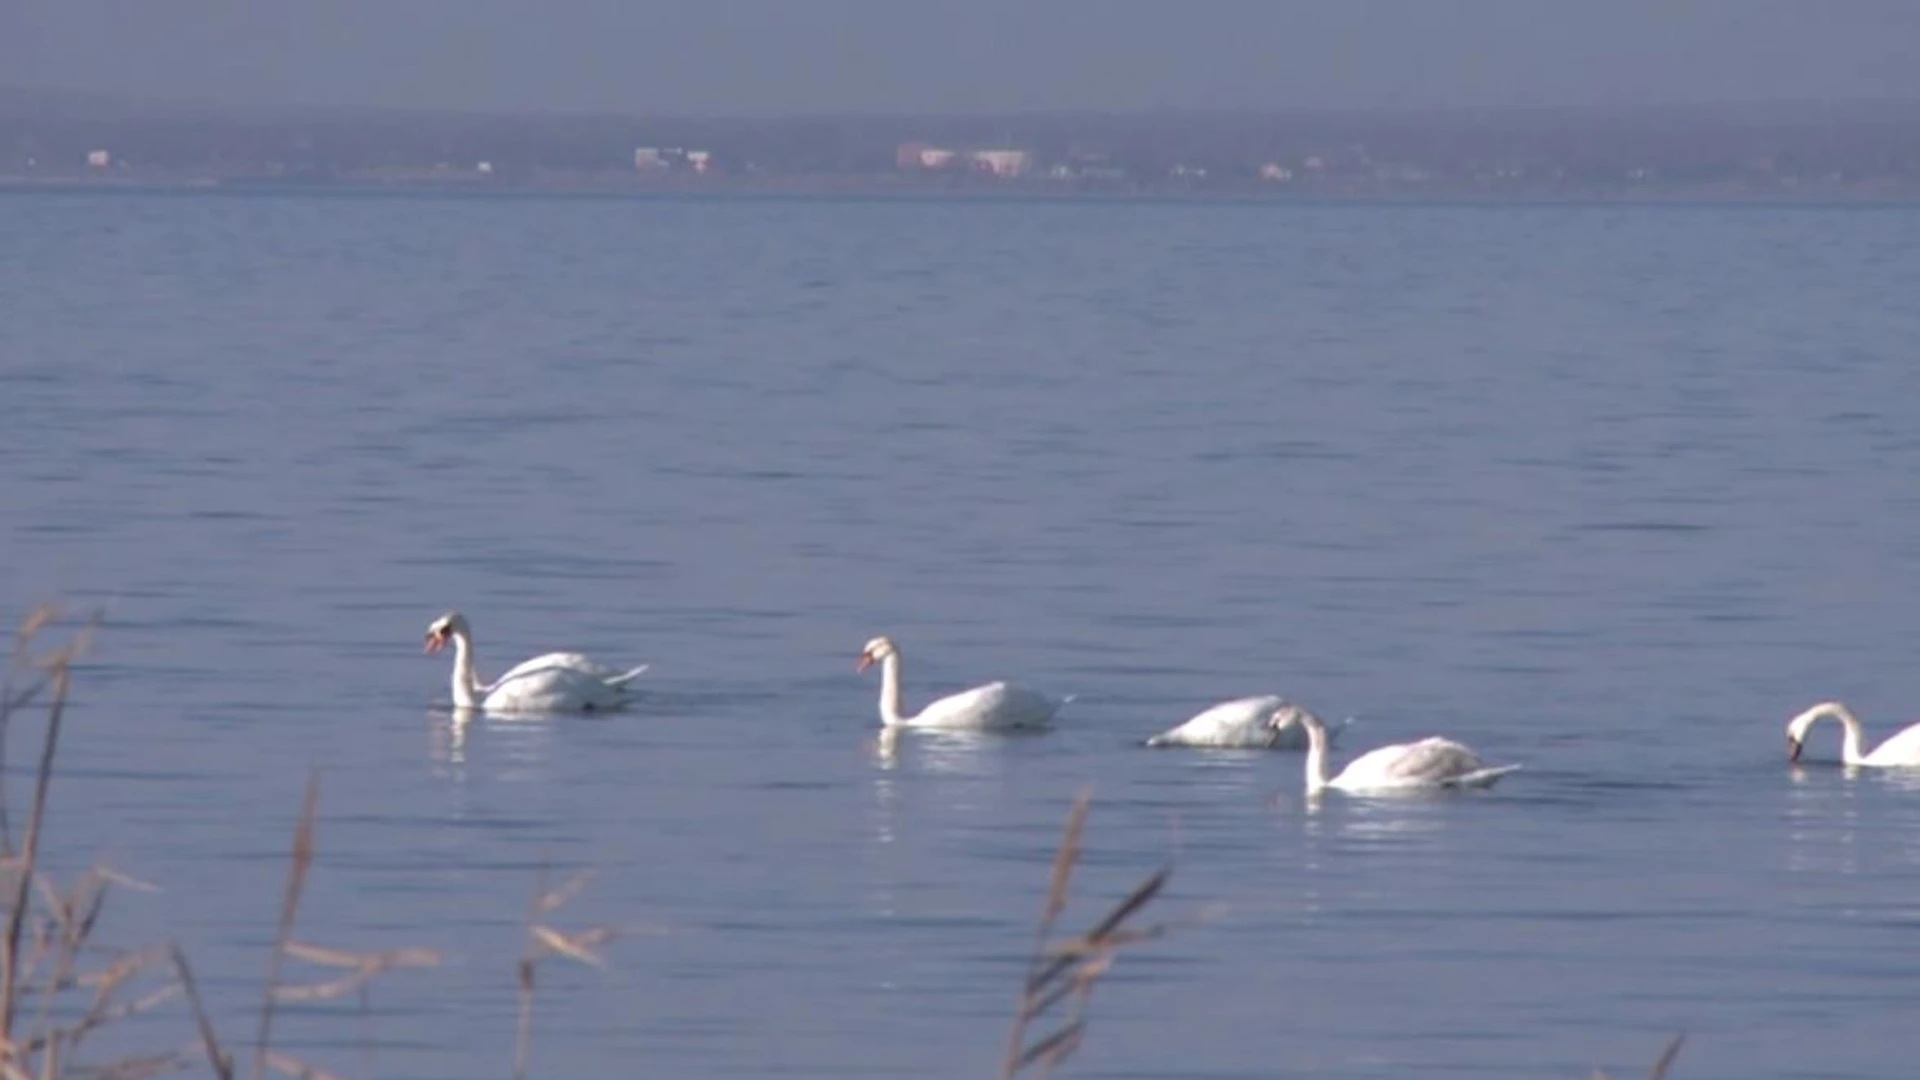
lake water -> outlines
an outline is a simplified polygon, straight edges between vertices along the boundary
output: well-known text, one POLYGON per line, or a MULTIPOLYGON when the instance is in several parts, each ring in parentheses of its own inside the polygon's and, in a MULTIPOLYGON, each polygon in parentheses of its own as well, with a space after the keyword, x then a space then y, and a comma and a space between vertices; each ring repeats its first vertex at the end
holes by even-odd
MULTIPOLYGON (((1676 1030, 1690 1033, 1675 1078, 1911 1077, 1920 914, 1920 780, 1842 770, 1832 724, 1789 767, 1782 728, 1804 706, 1841 697, 1880 739, 1917 715, 1920 629, 1920 209, 1498 207, 13 193, 0 198, 0 600, 10 621, 41 599, 109 610, 64 737, 47 842, 62 873, 100 857, 163 891, 116 893, 100 936, 128 946, 176 936, 194 959, 225 1039, 247 1048, 305 774, 321 773, 319 850, 297 936, 339 948, 436 947, 442 967, 383 976, 364 1027, 352 1001, 288 1009, 275 1026, 290 1051, 346 1074, 461 1078, 509 1073, 521 920, 543 864, 601 872, 555 921, 627 926, 603 970, 551 962, 541 970, 533 1059, 541 1076, 991 1076, 996 1068, 1062 817, 1082 784, 1094 792, 1074 926, 1168 858, 1176 868, 1157 915, 1198 922, 1127 954, 1093 997, 1089 1038, 1067 1072, 1083 1077, 1583 1077, 1594 1065, 1638 1075, 1676 1030), (1354 722, 1345 751, 1441 732, 1525 768, 1487 793, 1417 800, 1303 799, 1300 754, 1144 751, 1136 741, 1221 698, 1266 690, 1354 722), (651 666, 637 710, 603 719, 449 725, 447 657, 420 655, 426 623, 450 607, 471 618, 483 675, 550 647, 651 666), (1078 697, 1046 736, 875 744, 877 679, 852 670, 863 642, 884 632, 903 647, 909 703, 999 676, 1078 697)), ((120 1036, 157 1049, 191 1038, 187 1014, 170 1005, 120 1036)), ((8 787, 18 817, 37 727, 15 732, 8 787)))

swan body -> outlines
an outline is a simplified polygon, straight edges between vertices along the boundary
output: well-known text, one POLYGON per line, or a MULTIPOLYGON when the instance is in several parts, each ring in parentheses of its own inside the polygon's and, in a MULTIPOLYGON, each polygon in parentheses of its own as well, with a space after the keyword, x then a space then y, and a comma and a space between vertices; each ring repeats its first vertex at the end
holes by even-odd
MULTIPOLYGON (((1176 726, 1146 739, 1143 745, 1150 747, 1186 747, 1301 750, 1308 747, 1308 732, 1301 724, 1278 724, 1284 712, 1304 709, 1278 695, 1255 695, 1222 701, 1209 707, 1176 726)), ((1351 722, 1350 718, 1329 729, 1330 742, 1351 722)))
POLYGON ((1375 748, 1350 761, 1336 776, 1328 777, 1326 758, 1328 733, 1318 718, 1302 709, 1276 718, 1276 726, 1303 726, 1310 740, 1305 765, 1307 794, 1315 796, 1330 788, 1353 793, 1386 793, 1419 790, 1487 787, 1520 765, 1486 766, 1475 752, 1457 741, 1437 736, 1375 748))
POLYGON ((546 713, 611 711, 625 706, 632 696, 628 683, 648 668, 644 664, 621 673, 606 667, 577 652, 550 652, 524 661, 484 685, 475 672, 470 628, 461 613, 449 612, 436 619, 427 629, 425 652, 434 654, 451 642, 456 654, 450 689, 456 709, 479 709, 489 713, 546 713))
POLYGON ((1913 724, 1891 736, 1868 753, 1862 753, 1863 735, 1862 725, 1845 705, 1837 701, 1827 701, 1815 705, 1793 718, 1786 729, 1790 761, 1798 761, 1808 730, 1821 718, 1832 717, 1843 725, 1842 762, 1851 766, 1882 767, 1920 766, 1920 723, 1913 724))
POLYGON ((885 729, 904 727, 973 730, 1035 729, 1047 726, 1059 710, 1074 699, 1072 695, 1056 700, 1036 691, 1004 681, 991 682, 935 700, 911 716, 901 712, 901 659, 899 649, 888 637, 881 636, 868 641, 857 662, 856 672, 863 672, 876 661, 882 665, 882 679, 878 710, 885 729))

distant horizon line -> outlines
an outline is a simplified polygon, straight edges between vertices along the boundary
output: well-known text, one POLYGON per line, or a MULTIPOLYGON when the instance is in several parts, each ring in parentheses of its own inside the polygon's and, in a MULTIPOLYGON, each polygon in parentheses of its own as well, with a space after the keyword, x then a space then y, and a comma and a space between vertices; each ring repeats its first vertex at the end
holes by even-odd
POLYGON ((1653 102, 1315 106, 1197 106, 964 109, 839 109, 768 111, 647 111, 640 109, 343 104, 290 101, 233 103, 187 97, 155 96, 43 83, 0 82, 0 115, 27 98, 46 97, 50 106, 161 112, 254 115, 283 114, 554 121, 632 120, 766 123, 770 122, 964 120, 1271 118, 1355 119, 1401 117, 1544 116, 1584 116, 1777 112, 1794 115, 1894 108, 1920 109, 1920 96, 1742 98, 1653 102))

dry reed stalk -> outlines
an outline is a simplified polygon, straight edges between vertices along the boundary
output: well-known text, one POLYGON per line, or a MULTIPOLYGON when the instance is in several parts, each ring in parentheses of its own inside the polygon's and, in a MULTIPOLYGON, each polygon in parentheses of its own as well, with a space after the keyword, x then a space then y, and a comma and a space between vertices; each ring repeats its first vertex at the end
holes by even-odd
POLYGON ((1091 795, 1090 788, 1083 788, 1069 811, 1060 845, 1056 852, 1017 1011, 1009 1035, 1000 1073, 1002 1080, 1011 1080, 1027 1067, 1037 1065, 1041 1076, 1047 1076, 1080 1046, 1086 1030, 1085 1011, 1096 982, 1109 970, 1123 948, 1163 935, 1165 924, 1136 929, 1126 924, 1154 900, 1171 876, 1171 867, 1165 867, 1148 876, 1083 935, 1053 943, 1052 932, 1068 902, 1074 869, 1079 859, 1091 795), (1064 1022, 1029 1046, 1028 1030, 1068 997, 1073 999, 1072 1012, 1064 1022))
MULTIPOLYGON (((1664 1080, 1685 1042, 1686 1036, 1683 1032, 1674 1036, 1668 1043, 1650 1070, 1647 1080, 1664 1080)), ((1596 1068, 1593 1073, 1593 1080, 1612 1080, 1611 1076, 1603 1070, 1596 1068)))
POLYGON ((341 1080, 336 1075, 303 1062, 288 1055, 280 1053, 268 1053, 265 1059, 266 1064, 276 1071, 301 1080, 341 1080))
POLYGON ((261 1080, 269 1064, 271 1027, 283 963, 314 851, 314 831, 319 782, 317 774, 310 772, 300 817, 295 831, 289 871, 277 934, 271 954, 257 1031, 253 1080, 261 1080))
MULTIPOLYGON (((261 1077, 267 1069, 294 1076, 331 1080, 333 1073, 270 1049, 271 1023, 275 1004, 326 1001, 358 993, 362 1022, 370 1022, 372 980, 389 970, 437 966, 442 958, 435 950, 414 947, 378 952, 354 952, 291 940, 307 877, 315 858, 315 830, 319 789, 318 775, 310 774, 293 842, 290 867, 280 919, 263 994, 261 1017, 257 1036, 254 1077, 261 1077), (318 966, 347 969, 344 976, 300 985, 282 982, 284 962, 288 957, 318 966)), ((195 1008, 210 1061, 214 1061, 223 1080, 230 1080, 232 1063, 218 1064, 224 1059, 196 996, 195 1008)), ((372 1057, 371 1040, 365 1039, 362 1046, 371 1073, 372 1057)), ((185 975, 184 957, 178 965, 185 975)))
POLYGON ((200 1037, 200 1044, 215 1075, 220 1080, 233 1080, 232 1057, 222 1049, 213 1028, 190 967, 183 951, 175 942, 170 948, 171 959, 192 1008, 200 1037))
MULTIPOLYGON (((71 641, 42 659, 27 657, 27 664, 46 673, 36 685, 15 694, 9 680, 6 699, 0 702, 0 742, 4 740, 15 700, 26 701, 43 689, 52 689, 42 747, 37 769, 31 817, 18 854, 12 856, 16 875, 0 954, 0 1051, 9 1065, 18 1065, 23 1044, 16 1037, 14 1026, 22 990, 21 943, 31 909, 30 902, 37 876, 40 843, 58 741, 71 688, 72 663, 89 647, 93 627, 97 625, 101 614, 96 612, 71 641)), ((58 613, 44 606, 31 613, 16 633, 16 665, 40 632, 58 613)), ((52 927, 43 923, 35 932, 35 963, 51 949, 52 927)), ((77 951, 86 934, 75 940, 70 926, 61 933, 70 954, 77 951)), ((72 956, 60 962, 70 973, 72 956)), ((85 931, 90 932, 93 920, 89 916, 85 931)), ((48 1054, 57 1052, 49 1045, 48 1054)))
POLYGON ((126 1058, 95 1069, 89 1069, 87 1073, 89 1080, 144 1080, 181 1071, 188 1067, 192 1059, 192 1054, 179 1050, 157 1054, 143 1055, 126 1058))
MULTIPOLYGON (((45 906, 51 913, 51 926, 59 934, 53 969, 42 988, 36 1026, 42 1033, 46 1030, 55 993, 78 984, 74 972, 80 952, 91 935, 105 900, 107 885, 105 878, 91 872, 82 875, 68 894, 62 894, 47 878, 36 879, 45 906)), ((105 1015, 112 991, 151 961, 152 957, 134 954, 93 975, 98 990, 88 1016, 105 1015)), ((82 1025, 72 1031, 75 1042, 98 1023, 82 1025)))
POLYGON ((594 949, 619 935, 615 927, 602 925, 571 933, 563 932, 536 920, 541 916, 560 908, 580 892, 595 873, 591 870, 580 872, 556 889, 547 889, 548 871, 543 865, 534 894, 530 901, 526 922, 528 938, 527 948, 517 965, 518 1013, 516 1023, 514 1079, 524 1080, 529 1066, 537 964, 548 955, 557 955, 597 967, 605 968, 605 961, 594 949))
POLYGON ((30 703, 44 684, 36 680, 17 692, 14 685, 14 673, 22 666, 21 658, 42 626, 54 617, 54 608, 42 606, 29 613, 16 630, 14 644, 4 678, 0 678, 0 853, 10 857, 14 853, 8 815, 9 802, 5 796, 6 755, 11 718, 14 712, 30 703))
POLYGON ((352 953, 299 943, 289 942, 284 949, 288 955, 322 966, 352 969, 344 976, 323 982, 276 986, 272 991, 276 999, 283 1002, 305 1002, 334 999, 365 988, 375 976, 392 969, 434 966, 441 960, 437 952, 422 948, 405 948, 379 953, 352 953))

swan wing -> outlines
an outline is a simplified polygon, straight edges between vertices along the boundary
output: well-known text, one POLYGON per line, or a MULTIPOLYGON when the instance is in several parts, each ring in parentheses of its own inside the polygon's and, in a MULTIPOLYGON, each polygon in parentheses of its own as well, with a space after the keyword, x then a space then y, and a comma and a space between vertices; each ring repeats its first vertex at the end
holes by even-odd
POLYGON ((1477 754, 1462 744, 1445 738, 1432 736, 1407 745, 1406 750, 1389 767, 1389 776, 1410 781, 1441 781, 1466 775, 1481 768, 1482 764, 1477 754))
POLYGON ((1482 763, 1474 752, 1460 743, 1436 736, 1409 743, 1388 745, 1369 751, 1350 762, 1335 781, 1339 787, 1395 787, 1434 786, 1453 783, 1482 769, 1482 763))
POLYGON ((510 669, 484 689, 484 707, 491 712, 576 712, 614 709, 626 704, 628 694, 619 675, 577 653, 555 652, 532 658, 510 669))
POLYGON ((622 672, 595 661, 578 652, 556 651, 531 658, 508 670, 493 682, 487 689, 523 679, 529 676, 564 670, 576 672, 616 687, 625 684, 649 669, 650 665, 642 664, 622 672))
POLYGON ((1044 726, 1065 702, 1057 702, 1032 690, 1002 681, 995 681, 938 699, 929 704, 909 722, 914 727, 1019 728, 1044 726))
POLYGON ((612 676, 613 672, 578 652, 556 651, 529 658, 504 672, 490 684, 489 689, 534 675, 563 670, 572 671, 592 676, 612 676))
POLYGON ((1196 714, 1184 722, 1146 740, 1146 746, 1192 746, 1238 748, 1263 748, 1273 744, 1275 733, 1268 727, 1267 720, 1284 702, 1278 695, 1258 695, 1222 701, 1196 714))
POLYGON ((1920 723, 1916 723, 1889 737, 1868 754, 1862 763, 1875 766, 1897 766, 1920 765, 1920 723))

